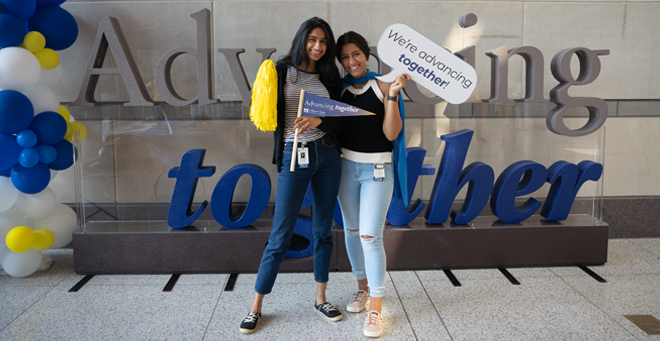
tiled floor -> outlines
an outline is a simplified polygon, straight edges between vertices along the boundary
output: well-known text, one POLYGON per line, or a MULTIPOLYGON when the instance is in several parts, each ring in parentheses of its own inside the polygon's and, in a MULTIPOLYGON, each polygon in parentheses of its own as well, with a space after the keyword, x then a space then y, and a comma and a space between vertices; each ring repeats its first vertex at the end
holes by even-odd
MULTIPOLYGON (((281 274, 271 295, 264 302, 264 316, 256 333, 247 336, 238 332, 238 325, 248 310, 253 294, 255 274, 240 274, 232 291, 224 291, 229 275, 182 275, 171 292, 162 292, 171 276, 159 275, 95 276, 77 292, 68 291, 84 277, 73 272, 73 253, 69 250, 48 251, 56 261, 49 271, 22 278, 0 276, 0 340, 272 340, 276 339, 301 340, 367 339, 361 333, 363 318, 361 314, 345 313, 345 320, 336 323, 323 321, 312 309, 315 288, 312 274, 281 274)), ((660 239, 610 239, 607 265, 590 268, 608 282, 600 283, 577 267, 555 268, 507 269, 521 285, 514 285, 497 269, 451 271, 462 286, 454 286, 443 271, 411 271, 389 272, 386 283, 386 297, 383 302, 383 312, 386 319, 386 332, 382 339, 405 340, 660 340, 660 335, 649 336, 622 315, 652 315, 660 319, 660 239)), ((327 294, 330 301, 343 307, 356 285, 351 273, 332 273, 327 294)))

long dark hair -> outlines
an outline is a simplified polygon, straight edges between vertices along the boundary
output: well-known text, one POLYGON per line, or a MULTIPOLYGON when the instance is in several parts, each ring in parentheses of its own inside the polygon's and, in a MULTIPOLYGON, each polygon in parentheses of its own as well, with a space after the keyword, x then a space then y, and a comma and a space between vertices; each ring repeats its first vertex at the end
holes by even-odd
POLYGON ((344 45, 351 43, 355 44, 362 52, 366 57, 367 61, 369 59, 370 51, 369 45, 363 36, 353 31, 349 31, 339 36, 337 43, 337 49, 336 56, 341 64, 341 52, 344 45))
POLYGON ((339 83, 339 72, 333 58, 336 54, 336 46, 332 30, 326 21, 318 17, 314 17, 303 22, 295 35, 289 52, 279 60, 279 63, 283 63, 288 67, 292 66, 297 67, 300 65, 309 65, 309 59, 306 49, 307 38, 313 29, 319 27, 323 29, 326 35, 327 44, 325 53, 321 59, 316 63, 316 69, 320 75, 320 79, 323 83, 327 83, 331 86, 337 86, 339 83))

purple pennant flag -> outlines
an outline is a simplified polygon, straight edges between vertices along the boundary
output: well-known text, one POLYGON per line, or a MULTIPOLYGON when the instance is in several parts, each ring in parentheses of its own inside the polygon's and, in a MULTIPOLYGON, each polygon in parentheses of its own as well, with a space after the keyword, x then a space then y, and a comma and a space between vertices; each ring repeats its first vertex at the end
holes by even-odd
POLYGON ((306 92, 305 93, 302 115, 310 117, 326 117, 349 116, 375 115, 374 113, 343 103, 306 92))

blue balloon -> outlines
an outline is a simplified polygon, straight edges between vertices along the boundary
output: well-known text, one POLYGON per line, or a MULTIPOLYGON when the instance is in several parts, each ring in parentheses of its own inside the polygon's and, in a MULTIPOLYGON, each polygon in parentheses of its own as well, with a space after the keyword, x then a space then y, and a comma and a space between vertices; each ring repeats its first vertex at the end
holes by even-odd
POLYGON ((40 163, 36 163, 38 164, 31 168, 26 168, 16 164, 11 170, 11 180, 15 188, 24 193, 29 194, 37 194, 44 190, 49 184, 51 175, 49 167, 47 165, 40 163))
POLYGON ((4 13, 12 15, 17 18, 20 22, 24 22, 32 17, 36 9, 36 0, 0 0, 1 8, 0 13, 4 13))
POLYGON ((22 149, 18 144, 15 137, 13 135, 3 134, 0 133, 0 169, 8 169, 14 166, 18 162, 18 158, 20 153, 22 149))
MULTIPOLYGON (((53 146, 57 153, 56 159, 48 165, 51 169, 59 171, 64 170, 70 167, 74 162, 74 156, 73 145, 68 141, 63 139, 59 142, 53 145, 53 146)), ((77 150, 75 156, 77 159, 77 150)))
POLYGON ((26 129, 17 134, 16 139, 17 142, 21 147, 26 148, 31 148, 35 146, 37 142, 37 137, 35 133, 30 130, 26 129))
POLYGON ((76 41, 78 34, 78 26, 73 16, 67 11, 58 6, 45 6, 37 8, 28 25, 31 31, 37 31, 43 34, 46 39, 46 47, 55 50, 62 50, 68 48, 76 41))
POLYGON ((11 175, 11 168, 3 170, 0 170, 0 176, 6 177, 10 177, 11 175))
POLYGON ((56 6, 60 5, 66 1, 67 0, 36 0, 36 2, 37 6, 41 7, 42 6, 56 6))
POLYGON ((37 144, 49 144, 51 145, 56 143, 63 139, 66 134, 67 128, 67 122, 59 113, 46 111, 35 116, 29 127, 29 129, 35 133, 37 137, 37 144))
POLYGON ((57 151, 53 146, 49 145, 38 145, 33 148, 39 153, 39 162, 46 164, 49 164, 56 160, 57 155, 57 151))
POLYGON ((35 166, 39 163, 39 154, 35 149, 31 148, 25 148, 20 152, 19 156, 18 161, 20 165, 26 168, 31 168, 35 166))
POLYGON ((17 133, 27 128, 33 120, 34 114, 34 109, 30 100, 20 92, 12 90, 0 91, 0 133, 9 134, 17 133))
POLYGON ((11 47, 15 47, 21 45, 24 37, 26 33, 22 22, 18 19, 12 15, 8 14, 0 14, 0 48, 11 47))

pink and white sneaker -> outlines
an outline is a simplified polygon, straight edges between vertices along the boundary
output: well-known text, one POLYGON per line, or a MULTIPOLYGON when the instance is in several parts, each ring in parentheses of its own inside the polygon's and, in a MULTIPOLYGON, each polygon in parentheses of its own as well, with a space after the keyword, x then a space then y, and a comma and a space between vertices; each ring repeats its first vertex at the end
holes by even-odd
POLYGON ((383 333, 384 329, 383 326, 383 319, 381 314, 375 311, 369 311, 365 316, 364 335, 368 337, 380 337, 383 333))
POLYGON ((352 295, 352 299, 347 305, 347 311, 356 313, 360 312, 365 309, 370 302, 370 297, 368 293, 362 290, 352 295))

